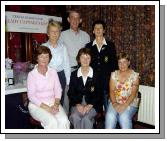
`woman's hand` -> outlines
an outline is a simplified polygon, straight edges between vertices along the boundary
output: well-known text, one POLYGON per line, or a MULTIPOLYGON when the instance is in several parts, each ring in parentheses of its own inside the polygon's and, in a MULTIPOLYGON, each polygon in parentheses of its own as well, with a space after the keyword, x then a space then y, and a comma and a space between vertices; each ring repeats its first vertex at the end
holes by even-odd
POLYGON ((85 106, 84 107, 84 113, 90 113, 88 112, 92 109, 93 105, 89 104, 85 106))
POLYGON ((51 113, 53 114, 57 114, 55 113, 59 112, 59 105, 55 105, 51 106, 51 113))
POLYGON ((125 111, 128 106, 125 104, 123 104, 115 103, 113 106, 115 110, 119 113, 121 113, 125 111))
POLYGON ((79 112, 83 114, 84 114, 84 106, 80 104, 77 104, 76 107, 78 111, 79 112))
POLYGON ((117 111, 118 113, 119 109, 119 105, 121 104, 117 103, 115 103, 112 105, 116 112, 117 111))
POLYGON ((118 113, 121 113, 125 111, 127 107, 128 106, 126 106, 123 104, 119 104, 118 113))
POLYGON ((54 105, 51 106, 51 113, 53 114, 57 114, 55 113, 59 112, 60 99, 58 98, 56 98, 54 102, 54 105))
POLYGON ((59 111, 59 107, 58 107, 54 105, 50 107, 49 105, 43 103, 39 106, 48 112, 52 114, 55 114, 59 111))
POLYGON ((47 107, 46 105, 43 109, 50 113, 52 113, 52 111, 51 107, 47 105, 47 107))

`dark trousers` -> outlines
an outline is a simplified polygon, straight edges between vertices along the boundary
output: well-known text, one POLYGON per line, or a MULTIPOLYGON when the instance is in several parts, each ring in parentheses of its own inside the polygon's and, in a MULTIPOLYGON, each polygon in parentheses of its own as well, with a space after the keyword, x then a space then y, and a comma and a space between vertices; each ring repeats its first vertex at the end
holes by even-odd
POLYGON ((96 72, 98 76, 98 80, 96 81, 98 81, 98 85, 100 90, 101 96, 101 103, 100 101, 101 107, 101 111, 102 109, 105 113, 106 112, 108 107, 109 93, 109 81, 110 77, 107 72, 106 74, 103 72, 96 72))
POLYGON ((103 90, 103 104, 105 112, 107 111, 108 106, 109 102, 108 104, 109 99, 108 92, 107 90, 103 90))
POLYGON ((59 80, 62 88, 62 94, 61 101, 60 102, 63 107, 64 99, 65 91, 66 83, 66 79, 65 75, 64 70, 56 73, 58 73, 59 80))

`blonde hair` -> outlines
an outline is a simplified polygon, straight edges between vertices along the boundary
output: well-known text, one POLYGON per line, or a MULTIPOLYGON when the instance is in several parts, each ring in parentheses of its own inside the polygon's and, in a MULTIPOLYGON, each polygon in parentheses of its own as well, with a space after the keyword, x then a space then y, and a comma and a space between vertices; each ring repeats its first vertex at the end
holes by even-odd
POLYGON ((61 32, 62 28, 61 23, 53 20, 51 19, 48 24, 47 29, 47 34, 48 32, 50 27, 57 27, 61 32))

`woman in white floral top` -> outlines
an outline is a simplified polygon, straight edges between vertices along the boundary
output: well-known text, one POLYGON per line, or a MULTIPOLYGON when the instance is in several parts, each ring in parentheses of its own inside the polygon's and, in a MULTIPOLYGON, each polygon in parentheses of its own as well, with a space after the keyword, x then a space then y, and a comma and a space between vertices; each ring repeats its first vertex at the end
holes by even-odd
POLYGON ((132 118, 135 113, 136 113, 138 105, 138 99, 137 97, 139 85, 139 73, 137 73, 133 70, 129 68, 130 64, 130 62, 129 58, 127 54, 123 52, 122 52, 118 54, 118 64, 119 70, 115 70, 117 71, 111 73, 110 82, 110 103, 108 107, 107 114, 106 112, 105 128, 109 129, 112 128, 116 128, 117 120, 119 123, 121 128, 131 129, 132 127, 132 118))

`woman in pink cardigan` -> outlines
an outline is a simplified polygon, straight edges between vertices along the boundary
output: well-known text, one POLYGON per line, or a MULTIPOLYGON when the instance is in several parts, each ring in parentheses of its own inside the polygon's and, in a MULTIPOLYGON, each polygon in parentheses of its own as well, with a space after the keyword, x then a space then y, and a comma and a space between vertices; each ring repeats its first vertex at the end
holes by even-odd
POLYGON ((46 47, 45 46, 41 46, 37 48, 36 57, 37 64, 31 72, 29 72, 28 77, 27 84, 29 103, 28 107, 30 113, 33 118, 41 122, 41 124, 44 128, 45 129, 69 129, 69 127, 70 123, 66 114, 64 110, 60 104, 61 94, 62 91, 58 76, 56 71, 48 66, 48 64, 50 61, 52 57, 50 50, 46 47))

